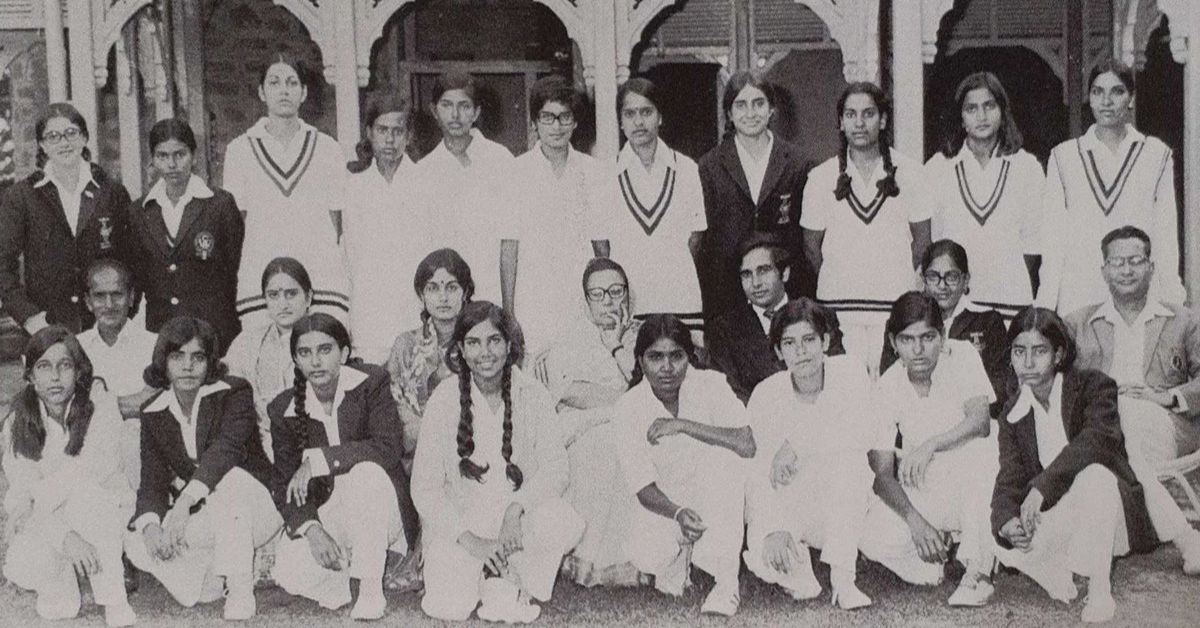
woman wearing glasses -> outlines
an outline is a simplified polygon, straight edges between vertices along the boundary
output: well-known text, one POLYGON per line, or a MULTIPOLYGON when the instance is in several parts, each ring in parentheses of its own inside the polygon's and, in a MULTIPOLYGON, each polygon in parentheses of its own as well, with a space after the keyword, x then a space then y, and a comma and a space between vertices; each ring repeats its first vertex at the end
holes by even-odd
POLYGON ((90 327, 94 318, 85 305, 86 285, 76 269, 87 268, 94 259, 108 257, 120 259, 132 268, 131 233, 128 217, 130 197, 125 188, 92 162, 87 143, 90 134, 83 116, 69 103, 52 103, 35 126, 37 145, 37 169, 28 177, 8 188, 0 204, 0 298, 6 311, 31 334, 50 324, 59 324, 74 332, 90 327))
POLYGON ((559 421, 568 449, 570 476, 566 497, 587 523, 585 535, 567 561, 567 571, 577 583, 585 585, 633 585, 637 583, 637 571, 632 565, 627 541, 634 503, 628 492, 622 490, 616 460, 612 454, 617 434, 613 407, 627 388, 634 366, 633 350, 640 325, 631 315, 632 307, 628 278, 622 265, 606 258, 594 258, 585 268, 582 281, 588 316, 576 331, 551 348, 535 365, 535 374, 547 384, 557 405, 559 421))
MULTIPOLYGON (((608 236, 601 232, 600 218, 613 203, 610 171, 590 156, 573 148, 570 142, 578 124, 581 97, 566 79, 552 75, 536 82, 531 90, 529 112, 539 140, 532 149, 516 159, 506 189, 504 210, 493 225, 502 239, 500 264, 503 308, 519 317, 527 343, 528 355, 536 355, 565 332, 577 311, 572 275, 561 270, 582 268, 593 255, 607 255, 599 243, 608 236)), ((493 212, 480 212, 482 222, 493 212)))
MULTIPOLYGON (((954 240, 939 240, 928 247, 922 259, 924 292, 935 300, 940 308, 947 338, 970 342, 978 350, 998 401, 992 406, 992 417, 996 416, 1005 399, 1006 381, 1009 376, 1008 347, 1003 318, 998 312, 978 305, 967 296, 971 291, 971 277, 966 250, 954 240)), ((896 351, 885 339, 880 365, 880 373, 885 372, 898 358, 896 351)))

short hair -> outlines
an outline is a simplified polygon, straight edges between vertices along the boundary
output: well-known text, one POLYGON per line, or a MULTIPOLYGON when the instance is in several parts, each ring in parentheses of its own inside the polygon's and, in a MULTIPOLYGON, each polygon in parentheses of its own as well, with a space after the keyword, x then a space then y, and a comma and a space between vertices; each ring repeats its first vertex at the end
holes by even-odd
POLYGON ((934 298, 922 292, 914 291, 909 291, 900 296, 893 304, 886 325, 886 332, 888 336, 896 336, 911 325, 920 322, 924 322, 937 331, 944 333, 944 322, 940 306, 934 298))
POLYGON ((781 273, 790 266, 791 260, 790 254, 781 241, 776 235, 768 232, 753 232, 740 241, 738 260, 739 264, 751 252, 760 249, 766 249, 770 255, 772 262, 781 273))
POLYGON ((117 259, 111 258, 104 257, 93 260, 87 267, 84 274, 84 284, 86 289, 90 292, 93 277, 104 270, 112 270, 117 273, 126 291, 131 293, 135 291, 134 280, 133 276, 127 266, 117 259))
POLYGON ((967 254, 964 247, 952 239, 941 239, 930 244, 926 249, 922 257, 920 266, 922 270, 928 269, 935 259, 944 256, 948 256, 957 268, 964 274, 970 274, 967 254))
POLYGON ((777 311, 771 321, 768 337, 773 348, 779 348, 783 334, 787 328, 800 322, 807 322, 818 335, 830 337, 831 343, 838 330, 837 320, 833 312, 824 306, 807 297, 802 297, 789 301, 777 311))
POLYGON ((535 82, 531 88, 529 100, 529 115, 531 121, 536 121, 542 108, 548 103, 557 102, 565 106, 578 118, 582 108, 582 98, 580 94, 566 78, 559 75, 551 75, 542 78, 535 82))
MULTIPOLYGON (((87 122, 79 111, 72 104, 65 102, 58 102, 49 104, 42 117, 39 118, 35 124, 35 135, 37 143, 36 164, 37 168, 43 168, 49 157, 41 147, 41 143, 46 126, 51 119, 60 117, 66 119, 79 129, 84 139, 90 138, 87 122)), ((91 153, 89 148, 85 145, 82 150, 82 158, 86 161, 91 161, 91 153)))
POLYGON ((1017 336, 1026 331, 1036 331, 1047 339, 1054 350, 1063 349, 1063 359, 1054 367, 1057 372, 1067 371, 1073 367, 1077 354, 1077 347, 1066 324, 1054 311, 1045 308, 1029 306, 1018 312, 1007 330, 1007 346, 1012 346, 1017 336))
POLYGON ((156 122, 149 131, 148 138, 149 148, 152 154, 159 144, 172 139, 177 140, 186 145, 191 153, 195 153, 197 149, 197 142, 193 131, 188 123, 178 118, 168 118, 156 122))
POLYGON ((227 367, 221 360, 219 337, 212 325, 201 319, 189 316, 178 316, 166 322, 160 329, 150 365, 144 370, 143 377, 145 383, 154 388, 169 389, 171 385, 167 369, 167 361, 169 356, 194 339, 198 341, 206 355, 207 365, 204 384, 210 384, 224 377, 227 372, 227 367))
POLYGON ((473 103, 478 105, 477 90, 477 83, 470 73, 452 70, 438 76, 431 94, 431 103, 436 105, 444 94, 449 91, 462 90, 473 103))
POLYGON ((305 292, 311 294, 313 290, 313 285, 310 276, 302 263, 292 257, 277 257, 270 261, 264 269, 261 279, 261 290, 265 293, 270 279, 279 274, 285 274, 297 282, 305 292))
POLYGON ((1129 66, 1117 59, 1113 58, 1109 58, 1098 63, 1093 68, 1089 74, 1087 88, 1090 89, 1097 78, 1106 73, 1113 73, 1131 94, 1136 94, 1136 83, 1134 71, 1129 66))
POLYGON ((659 109, 660 95, 657 87, 651 80, 641 77, 629 79, 619 87, 616 100, 616 108, 619 120, 627 94, 632 93, 639 95, 647 99, 654 105, 656 109, 659 109))
POLYGON ((1111 231, 1102 238, 1101 245, 1101 249, 1102 255, 1107 256, 1108 248, 1111 243, 1117 240, 1128 239, 1136 239, 1141 241, 1144 245, 1147 257, 1151 257, 1151 242, 1150 238, 1146 232, 1136 227, 1130 225, 1126 225, 1111 231))
POLYGON ((641 382, 644 377, 640 361, 647 350, 660 339, 666 338, 672 340, 682 348, 687 356, 689 364, 694 366, 697 362, 696 349, 689 329, 684 322, 673 314, 651 314, 646 316, 638 332, 634 349, 635 363, 628 387, 631 389, 641 382))
POLYGON ((746 87, 751 86, 757 88, 762 92, 772 107, 776 106, 776 94, 773 86, 757 73, 749 70, 741 70, 733 74, 726 83, 722 101, 722 109, 728 118, 738 94, 746 87))
POLYGON ((591 276, 596 273, 608 270, 617 272, 625 283, 627 288, 629 287, 629 281, 626 272, 621 264, 607 257, 597 257, 588 261, 583 272, 581 282, 583 290, 586 296, 588 282, 591 276))
POLYGON ((955 111, 948 117, 946 138, 941 150, 945 157, 952 158, 960 151, 967 137, 967 132, 961 122, 961 112, 968 94, 977 89, 987 89, 995 100, 1001 112, 1000 126, 997 132, 997 153, 1001 156, 1013 155, 1023 147, 1023 137, 1015 122, 1011 109, 1011 101, 1003 85, 995 74, 985 71, 972 73, 963 79, 956 88, 954 97, 955 111))
MULTIPOLYGON (((431 252, 422 259, 417 266, 413 281, 413 288, 419 299, 423 296, 425 286, 439 269, 445 269, 461 286, 464 296, 464 304, 470 302, 475 290, 475 285, 469 265, 458 252, 450 248, 442 248, 431 252)), ((429 315, 422 304, 421 316, 423 320, 429 315)))

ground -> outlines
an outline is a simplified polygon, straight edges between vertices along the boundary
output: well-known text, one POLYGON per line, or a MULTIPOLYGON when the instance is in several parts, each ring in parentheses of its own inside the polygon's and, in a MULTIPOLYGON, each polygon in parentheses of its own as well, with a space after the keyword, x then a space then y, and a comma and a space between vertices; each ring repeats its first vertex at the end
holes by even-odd
MULTIPOLYGON (((1083 600, 1067 605, 1055 602, 1028 579, 1012 571, 998 574, 993 602, 982 609, 951 609, 945 605, 958 573, 938 587, 915 587, 904 584, 876 563, 860 563, 859 587, 876 601, 870 608, 848 613, 830 607, 828 596, 828 569, 818 565, 817 572, 827 591, 820 599, 800 604, 748 574, 742 576, 742 607, 734 620, 700 616, 698 611, 709 582, 702 576, 697 578, 698 587, 680 599, 670 599, 648 589, 588 590, 560 580, 553 600, 545 605, 538 626, 785 626, 1052 626, 1077 624, 1083 600)), ((1153 553, 1118 560, 1114 565, 1113 591, 1118 604, 1116 622, 1108 625, 1137 627, 1200 626, 1200 579, 1182 575, 1180 554, 1171 546, 1163 546, 1153 553)), ((323 610, 311 601, 293 598, 274 586, 257 590, 259 615, 245 626, 303 626, 313 628, 351 624, 348 608, 335 612, 323 610)), ((223 626, 220 603, 185 610, 173 602, 162 587, 143 574, 139 591, 130 598, 142 626, 223 626)), ((0 587, 0 627, 103 626, 103 612, 92 604, 85 607, 75 625, 39 620, 34 609, 34 594, 20 591, 5 581, 0 587)), ((392 626, 446 625, 429 619, 420 612, 418 594, 389 595, 388 615, 381 624, 392 626)), ((19 368, 13 363, 0 366, 0 417, 7 413, 5 404, 19 380, 19 368)), ((0 477, 0 495, 8 488, 0 477)))

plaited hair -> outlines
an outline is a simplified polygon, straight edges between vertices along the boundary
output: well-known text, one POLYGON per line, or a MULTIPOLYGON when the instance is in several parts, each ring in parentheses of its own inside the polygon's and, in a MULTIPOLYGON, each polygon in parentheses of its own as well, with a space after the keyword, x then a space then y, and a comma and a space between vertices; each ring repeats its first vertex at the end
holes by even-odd
MULTIPOLYGON (((41 143, 46 126, 50 119, 59 117, 64 118, 79 129, 85 141, 90 137, 86 121, 78 110, 71 104, 63 102, 49 104, 45 113, 35 124, 35 136, 38 140, 36 156, 36 165, 37 169, 43 169, 49 157, 42 148, 41 143)), ((85 144, 81 154, 84 161, 91 161, 91 151, 85 144)))
POLYGON ((310 277, 306 269, 300 261, 290 257, 278 257, 271 260, 264 269, 261 278, 261 290, 265 293, 268 284, 272 278, 278 274, 283 274, 287 275, 297 282, 303 291, 311 295, 313 291, 313 285, 310 277))
POLYGON ((433 251, 425 256, 417 266, 414 276, 413 288, 422 303, 420 315, 423 325, 431 316, 424 306, 423 301, 424 287, 429 282, 439 269, 444 269, 458 282, 463 291, 464 306, 470 302, 475 290, 475 286, 470 267, 456 250, 449 248, 444 248, 433 251))
MULTIPOLYGON (((90 398, 93 379, 93 365, 73 334, 64 327, 53 325, 37 331, 26 343, 23 356, 26 382, 30 382, 36 362, 53 346, 60 343, 64 345, 75 366, 75 377, 73 399, 64 418, 64 424, 68 433, 68 441, 64 451, 68 456, 76 456, 82 448, 94 410, 94 405, 90 398)), ((40 401, 32 383, 27 383, 14 400, 12 417, 13 423, 11 434, 13 451, 17 456, 32 460, 41 460, 46 438, 46 432, 41 418, 40 401)))
POLYGON ((511 395, 511 372, 514 365, 519 363, 523 355, 523 341, 519 328, 511 317, 500 307, 487 301, 476 301, 466 305, 455 326, 448 360, 453 370, 459 375, 460 415, 457 437, 457 453, 460 459, 459 470, 464 477, 479 481, 488 470, 489 466, 482 466, 469 459, 475 450, 471 393, 471 382, 472 376, 469 365, 462 354, 462 343, 471 329, 484 322, 490 322, 509 344, 509 351, 502 371, 501 394, 504 407, 502 445, 501 451, 506 465, 506 475, 516 491, 523 484, 523 475, 519 467, 511 461, 513 422, 512 418, 513 406, 511 395))
POLYGON ((296 413, 296 420, 289 423, 288 427, 296 434, 298 442, 308 443, 308 421, 311 417, 306 407, 307 396, 306 392, 307 380, 296 359, 296 350, 300 337, 310 332, 320 332, 333 338, 340 349, 347 349, 351 347, 350 335, 342 323, 329 314, 320 312, 306 315, 297 320, 289 341, 289 348, 294 364, 293 400, 296 413))
MULTIPOLYGON (((856 82, 851 84, 844 90, 837 103, 837 117, 839 129, 848 97, 857 94, 864 94, 870 96, 879 112, 880 117, 890 123, 881 129, 879 135, 879 147, 885 173, 884 177, 877 182, 877 188, 884 198, 898 196, 900 192, 896 178, 896 168, 892 161, 890 152, 891 140, 890 122, 892 118, 890 101, 880 87, 871 82, 856 82)), ((834 193, 836 200, 845 200, 851 192, 851 179, 847 171, 847 153, 849 145, 845 132, 839 132, 841 145, 841 149, 838 154, 839 174, 834 193)))
POLYGON ((1110 58, 1100 62, 1090 71, 1087 83, 1089 90, 1099 76, 1106 73, 1113 73, 1124 86, 1130 94, 1136 94, 1136 83, 1134 71, 1129 66, 1117 59, 1110 58))
POLYGON ((628 387, 631 389, 641 382, 644 377, 641 360, 645 352, 656 342, 660 339, 665 338, 672 340, 682 348, 686 354, 690 365, 695 367, 697 363, 696 352, 689 328, 679 318, 671 314, 652 314, 646 316, 639 330, 634 349, 635 363, 628 387))

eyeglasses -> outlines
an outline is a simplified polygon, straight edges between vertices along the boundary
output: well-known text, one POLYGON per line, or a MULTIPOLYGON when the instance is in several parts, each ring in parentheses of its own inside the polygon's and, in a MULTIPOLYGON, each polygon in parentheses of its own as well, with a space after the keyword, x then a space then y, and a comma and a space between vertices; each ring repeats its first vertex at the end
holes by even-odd
POLYGON ((964 275, 961 271, 955 270, 951 270, 941 275, 935 271, 929 270, 923 273, 923 278, 925 283, 930 286, 937 286, 940 282, 944 282, 948 287, 954 288, 961 284, 964 275))
POLYGON ((540 111, 537 118, 538 124, 551 125, 557 121, 560 126, 569 126, 575 123, 574 113, 566 111, 556 114, 549 111, 540 111))
POLYGON ((1125 268, 1127 265, 1135 269, 1145 267, 1149 262, 1149 257, 1142 255, 1135 255, 1126 257, 1112 257, 1106 258, 1104 264, 1110 268, 1119 270, 1125 268))
POLYGON ((614 301, 618 301, 624 298, 627 294, 627 285, 618 283, 612 285, 607 288, 594 288, 586 290, 586 295, 589 301, 596 302, 600 302, 604 300, 605 294, 614 301))
POLYGON ((51 131, 43 133, 42 141, 48 144, 56 144, 64 140, 73 141, 82 136, 82 131, 76 127, 71 127, 62 132, 51 131))

